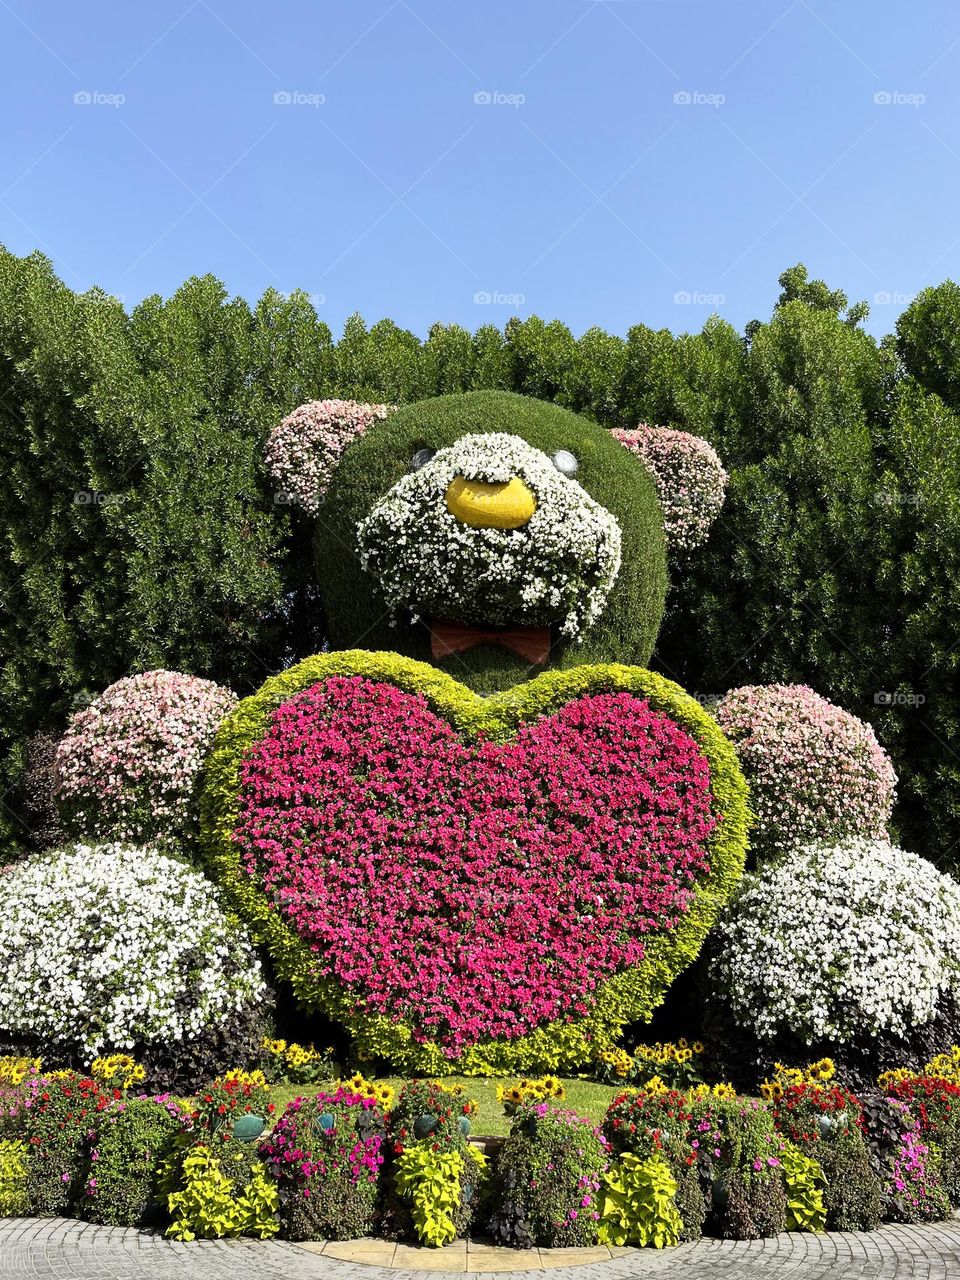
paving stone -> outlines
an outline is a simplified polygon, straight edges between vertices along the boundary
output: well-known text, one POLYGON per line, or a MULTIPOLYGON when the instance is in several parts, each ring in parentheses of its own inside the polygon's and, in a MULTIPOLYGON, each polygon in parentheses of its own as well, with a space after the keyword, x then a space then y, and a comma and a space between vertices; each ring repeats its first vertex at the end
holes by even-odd
POLYGON ((427 1248, 402 1244, 397 1244, 392 1264, 396 1268, 434 1272, 450 1272, 458 1274, 466 1273, 467 1267, 467 1244, 462 1240, 441 1248, 427 1248))
POLYGON ((470 1241, 467 1248, 467 1273, 519 1272, 540 1270, 542 1266, 540 1251, 536 1249, 516 1250, 470 1241))
POLYGON ((151 1232, 103 1227, 67 1219, 0 1219, 0 1276, 5 1280, 434 1280, 441 1269, 451 1276, 483 1273, 522 1274, 563 1267, 563 1280, 638 1280, 663 1276, 686 1280, 848 1280, 960 1280, 960 1220, 954 1218, 945 1223, 922 1226, 888 1225, 873 1233, 834 1233, 816 1236, 791 1233, 768 1240, 740 1242, 709 1239, 667 1250, 625 1250, 513 1251, 473 1242, 459 1242, 445 1250, 427 1250, 375 1240, 305 1244, 253 1240, 180 1243, 151 1232))

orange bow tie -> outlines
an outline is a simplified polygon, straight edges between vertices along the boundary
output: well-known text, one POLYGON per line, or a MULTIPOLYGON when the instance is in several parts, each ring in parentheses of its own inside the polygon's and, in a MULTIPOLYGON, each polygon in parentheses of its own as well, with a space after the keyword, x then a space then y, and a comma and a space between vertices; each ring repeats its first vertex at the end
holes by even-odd
POLYGON ((482 644, 495 644, 511 651, 530 664, 543 664, 548 660, 550 648, 550 631, 548 627, 534 628, 517 627, 505 630, 482 630, 457 623, 434 621, 431 626, 431 652, 435 660, 465 651, 482 644))

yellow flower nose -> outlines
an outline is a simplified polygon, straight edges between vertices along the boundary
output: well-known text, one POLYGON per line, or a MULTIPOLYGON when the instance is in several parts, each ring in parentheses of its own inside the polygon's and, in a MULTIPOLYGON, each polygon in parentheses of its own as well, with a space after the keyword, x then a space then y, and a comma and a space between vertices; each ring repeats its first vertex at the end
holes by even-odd
POLYGON ((463 523, 476 528, 516 529, 525 525, 534 514, 537 504, 533 493, 520 478, 514 477, 505 483, 491 483, 467 479, 458 475, 449 484, 446 494, 447 510, 463 523))

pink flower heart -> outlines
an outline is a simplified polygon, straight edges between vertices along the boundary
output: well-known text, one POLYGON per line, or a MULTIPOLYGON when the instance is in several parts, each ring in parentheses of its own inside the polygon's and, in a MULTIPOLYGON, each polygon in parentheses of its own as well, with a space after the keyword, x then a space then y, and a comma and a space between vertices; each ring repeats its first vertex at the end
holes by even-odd
POLYGON ((708 762, 691 735, 641 697, 625 691, 583 696, 526 725, 507 743, 466 740, 419 695, 358 676, 331 676, 282 703, 240 767, 239 823, 233 834, 244 867, 276 909, 315 952, 318 972, 334 980, 363 1009, 412 1022, 417 1040, 437 1040, 451 1056, 482 1037, 520 1037, 539 1025, 587 1010, 599 982, 636 965, 644 956, 646 937, 670 928, 689 907, 697 879, 708 872, 707 841, 714 827, 708 762))

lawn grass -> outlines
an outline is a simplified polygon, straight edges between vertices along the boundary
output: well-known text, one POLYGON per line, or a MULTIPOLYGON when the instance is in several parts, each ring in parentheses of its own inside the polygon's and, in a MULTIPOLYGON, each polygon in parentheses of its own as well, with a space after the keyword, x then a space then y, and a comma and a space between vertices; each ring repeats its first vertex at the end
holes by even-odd
MULTIPOLYGON (((471 1123, 472 1134, 486 1136, 505 1135, 509 1132, 510 1120, 504 1114, 502 1105, 497 1099, 497 1086, 514 1083, 517 1077, 486 1078, 480 1077, 448 1077, 443 1082, 452 1085, 462 1085, 466 1096, 476 1100, 479 1108, 471 1123)), ((619 1088, 576 1078, 563 1078, 565 1097, 556 1103, 599 1124, 612 1098, 619 1092, 619 1088)), ((308 1086, 275 1085, 271 1087, 270 1097, 279 1114, 288 1101, 298 1096, 306 1096, 326 1089, 326 1085, 317 1084, 308 1086)), ((377 1077, 395 1089, 402 1087, 403 1078, 377 1077)))

